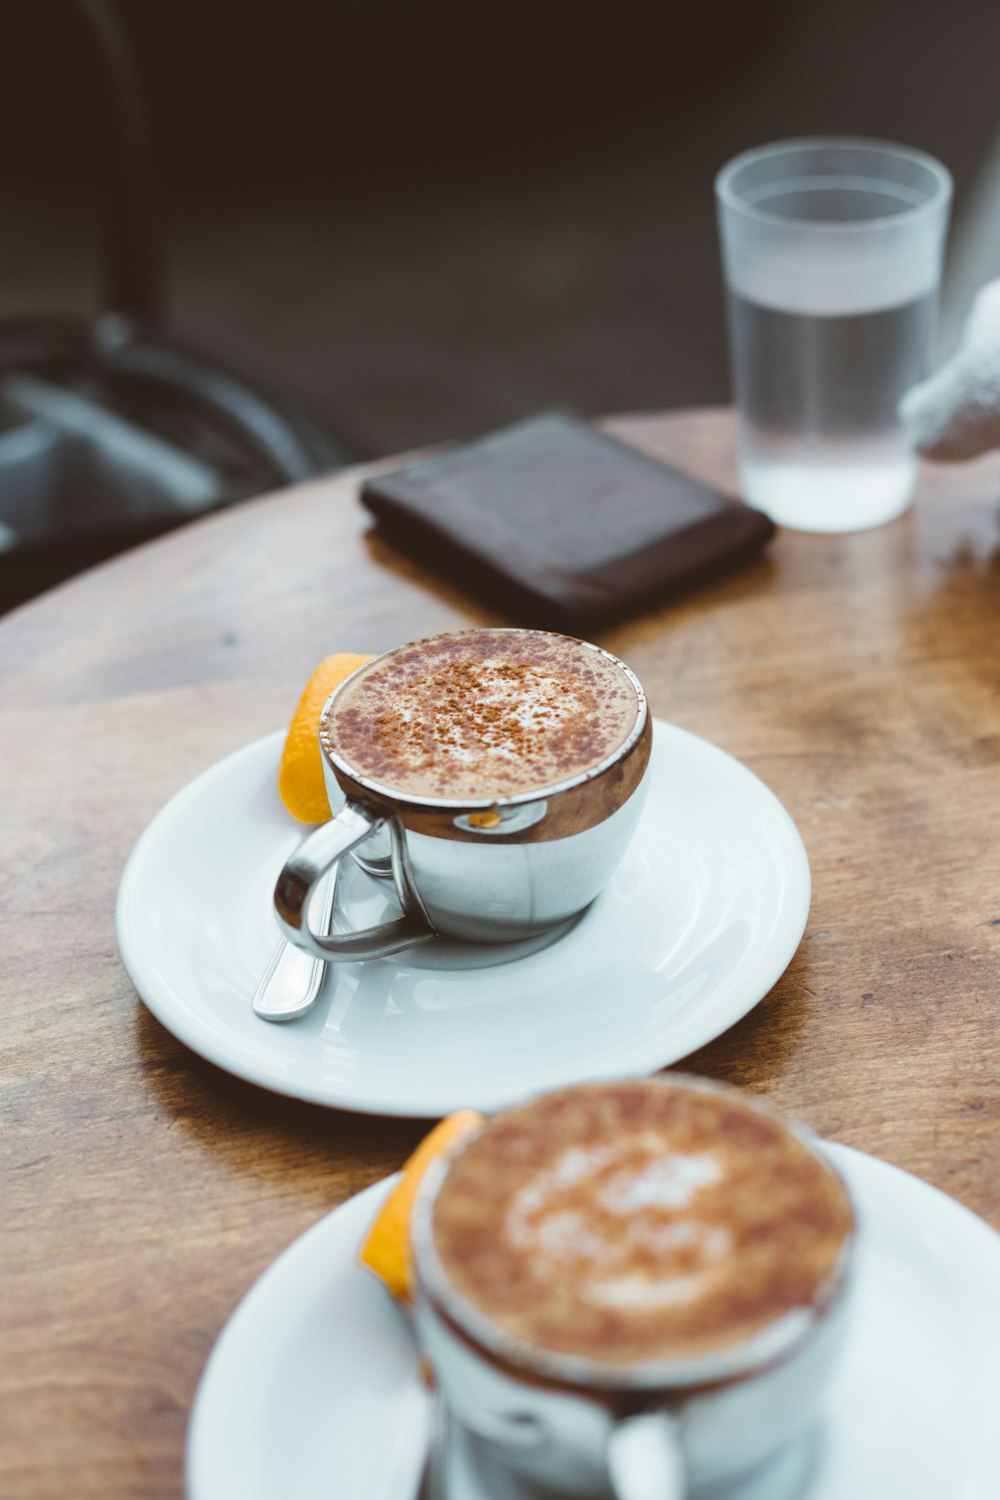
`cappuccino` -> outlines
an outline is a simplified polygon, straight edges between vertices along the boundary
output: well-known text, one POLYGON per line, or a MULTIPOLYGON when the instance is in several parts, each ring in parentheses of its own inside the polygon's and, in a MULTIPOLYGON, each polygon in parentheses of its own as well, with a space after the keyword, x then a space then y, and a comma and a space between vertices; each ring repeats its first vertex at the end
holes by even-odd
POLYGON ((452 800, 503 799, 540 791, 591 771, 620 749, 638 725, 642 703, 630 673, 611 655, 573 638, 531 630, 477 629, 438 636, 393 650, 360 669, 337 694, 320 728, 325 747, 358 775, 403 796, 452 800))
POLYGON ((844 1254, 853 1226, 852 1208, 840 1179, 798 1132, 782 1123, 770 1110, 730 1088, 680 1076, 570 1087, 495 1117, 450 1163, 430 1210, 429 1235, 437 1268, 425 1279, 427 1256, 417 1261, 428 1294, 447 1316, 475 1337, 493 1328, 504 1346, 530 1365, 534 1353, 620 1366, 714 1356, 748 1342, 798 1313, 810 1324, 840 1288, 844 1254))

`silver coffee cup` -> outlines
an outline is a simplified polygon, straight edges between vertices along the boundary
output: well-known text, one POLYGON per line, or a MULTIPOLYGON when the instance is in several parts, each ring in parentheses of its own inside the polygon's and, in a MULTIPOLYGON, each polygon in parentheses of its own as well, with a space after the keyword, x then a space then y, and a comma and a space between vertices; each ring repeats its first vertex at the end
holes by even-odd
MULTIPOLYGON (((514 795, 452 799, 401 792, 372 778, 335 748, 331 728, 338 704, 356 676, 375 665, 369 662, 336 688, 324 707, 319 724, 319 740, 328 795, 336 816, 305 838, 280 871, 273 898, 279 926, 290 942, 327 961, 379 958, 441 936, 479 944, 511 943, 531 939, 584 910, 610 879, 635 835, 647 787, 652 727, 645 694, 637 678, 622 661, 595 645, 573 642, 602 657, 628 678, 637 700, 636 721, 624 742, 607 757, 564 780, 514 795), (392 880, 403 913, 398 919, 356 932, 323 934, 309 924, 310 901, 323 874, 350 852, 370 875, 392 880)), ((488 635, 545 636, 547 632, 490 629, 488 635)))
MULTIPOLYGON (((439 1254, 433 1229, 435 1204, 453 1163, 469 1146, 477 1131, 463 1136, 431 1164, 419 1186, 411 1220, 411 1242, 417 1286, 414 1307, 419 1346, 434 1370, 437 1386, 459 1431, 472 1438, 484 1461, 553 1496, 595 1500, 733 1500, 750 1476, 754 1495, 783 1500, 802 1494, 819 1416, 848 1331, 857 1228, 850 1227, 832 1269, 817 1283, 811 1304, 792 1309, 733 1345, 698 1355, 633 1364, 606 1363, 531 1346, 519 1340, 457 1291, 439 1254)), ((780 1124, 848 1194, 816 1136, 799 1122, 779 1118, 765 1102, 745 1094, 746 1108, 780 1124)), ((728 1086, 698 1077, 670 1072, 643 1084, 725 1097, 736 1093, 728 1086)), ((578 1224, 565 1233, 586 1234, 578 1224)))

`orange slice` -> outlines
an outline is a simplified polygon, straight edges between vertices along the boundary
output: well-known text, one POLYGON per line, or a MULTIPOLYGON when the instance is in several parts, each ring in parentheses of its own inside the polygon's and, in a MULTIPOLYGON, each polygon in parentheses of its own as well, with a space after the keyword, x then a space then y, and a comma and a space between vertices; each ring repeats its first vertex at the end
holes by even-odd
POLYGON ((348 653, 335 653, 326 657, 316 668, 307 682, 290 725, 279 768, 278 787, 282 802, 293 817, 302 822, 314 823, 328 820, 331 811, 325 789, 318 737, 318 724, 323 705, 339 683, 372 657, 348 653))
POLYGON ((359 1261, 382 1281, 393 1295, 402 1300, 410 1300, 413 1288, 411 1279, 409 1224, 416 1191, 428 1168, 443 1150, 482 1123, 483 1115, 467 1109, 455 1112, 441 1121, 424 1139, 404 1165, 401 1179, 384 1203, 359 1252, 359 1261))

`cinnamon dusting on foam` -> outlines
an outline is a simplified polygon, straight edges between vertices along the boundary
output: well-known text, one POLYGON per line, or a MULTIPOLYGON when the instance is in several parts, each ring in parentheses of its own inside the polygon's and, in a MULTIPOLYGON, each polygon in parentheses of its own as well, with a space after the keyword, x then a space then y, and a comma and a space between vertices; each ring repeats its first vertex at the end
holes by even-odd
POLYGON ((328 729, 331 747, 366 777, 412 795, 472 799, 510 796, 557 783, 596 766, 625 742, 638 720, 639 700, 629 676, 614 662, 576 639, 543 633, 476 630, 435 637, 395 651, 355 675, 336 704, 328 729))
POLYGON ((839 1180, 779 1121, 731 1095, 653 1081, 581 1087, 550 1095, 491 1121, 451 1166, 433 1209, 433 1235, 439 1258, 454 1289, 512 1337, 535 1347, 610 1363, 688 1357, 736 1344, 795 1309, 817 1307, 853 1223, 851 1208, 839 1180))

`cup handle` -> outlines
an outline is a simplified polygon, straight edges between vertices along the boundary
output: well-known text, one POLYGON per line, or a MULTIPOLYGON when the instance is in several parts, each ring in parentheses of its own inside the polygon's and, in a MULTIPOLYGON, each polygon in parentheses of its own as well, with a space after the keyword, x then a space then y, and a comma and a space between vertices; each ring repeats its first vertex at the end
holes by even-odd
POLYGON ((684 1500, 688 1489, 678 1420, 662 1409, 631 1415, 616 1422, 609 1437, 607 1448, 608 1471, 615 1500, 684 1500))
POLYGON ((287 940, 326 962, 380 958, 427 941, 436 935, 411 878, 402 824, 395 816, 380 817, 359 804, 348 801, 332 820, 308 835, 285 863, 275 886, 274 903, 278 924, 287 940), (384 827, 388 827, 392 848, 392 872, 403 915, 398 919, 349 934, 326 935, 315 932, 308 921, 310 900, 321 877, 343 856, 384 827))

